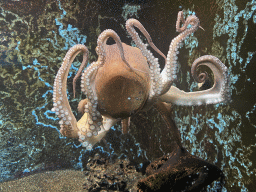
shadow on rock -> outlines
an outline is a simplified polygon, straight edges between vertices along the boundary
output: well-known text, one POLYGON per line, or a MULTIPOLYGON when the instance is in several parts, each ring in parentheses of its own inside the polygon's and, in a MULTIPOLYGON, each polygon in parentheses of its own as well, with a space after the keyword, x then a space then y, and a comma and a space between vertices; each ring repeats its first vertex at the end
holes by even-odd
POLYGON ((177 145, 175 150, 171 153, 167 154, 153 162, 147 167, 146 171, 147 177, 139 181, 137 186, 139 192, 162 191, 188 191, 192 192, 193 191, 206 191, 208 185, 210 185, 213 181, 217 181, 215 188, 215 191, 221 191, 224 184, 224 176, 222 171, 218 167, 203 160, 195 156, 190 154, 186 149, 181 146, 181 142, 179 133, 177 128, 174 122, 171 118, 171 110, 170 105, 163 103, 158 102, 155 107, 162 116, 168 126, 172 131, 177 140, 176 141, 177 145))

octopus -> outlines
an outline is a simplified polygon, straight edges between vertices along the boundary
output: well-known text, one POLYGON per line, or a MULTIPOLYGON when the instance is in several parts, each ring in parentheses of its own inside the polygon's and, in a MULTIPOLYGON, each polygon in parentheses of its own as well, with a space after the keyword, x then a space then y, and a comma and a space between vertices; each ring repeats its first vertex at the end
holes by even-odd
POLYGON ((130 117, 140 111, 144 111, 149 110, 152 106, 158 102, 163 102, 185 106, 214 104, 226 102, 230 99, 229 86, 229 75, 227 67, 216 57, 211 55, 205 55, 200 57, 194 61, 191 67, 191 73, 195 81, 199 83, 205 82, 208 77, 207 71, 199 74, 197 69, 201 66, 207 66, 212 71, 214 83, 212 87, 206 90, 191 92, 186 92, 174 86, 173 84, 177 78, 178 68, 178 50, 181 46, 185 38, 196 31, 200 27, 200 22, 196 15, 190 15, 185 19, 181 10, 178 14, 176 25, 176 31, 180 33, 170 43, 169 50, 166 56, 155 46, 148 32, 138 20, 131 18, 126 21, 126 27, 127 31, 137 46, 135 47, 130 46, 122 42, 116 32, 110 29, 105 30, 98 36, 96 51, 99 59, 85 68, 88 62, 89 51, 85 45, 78 44, 69 49, 64 58, 55 78, 53 94, 53 107, 52 109, 59 118, 60 132, 64 136, 72 138, 78 138, 82 146, 89 150, 106 135, 110 128, 118 122, 122 120, 123 131, 126 132, 130 121, 130 117), (67 79, 70 67, 75 58, 79 53, 83 53, 83 59, 80 67, 76 75, 73 80, 73 91, 75 97, 75 91, 76 81, 81 75, 81 90, 86 95, 86 99, 81 100, 78 105, 78 110, 83 115, 79 121, 77 121, 71 109, 67 96, 67 79), (148 48, 149 46, 164 58, 165 65, 162 71, 158 60, 148 48), (142 41, 135 29, 135 28, 141 32, 147 38, 147 44, 142 41), (113 38, 116 44, 110 45, 106 44, 109 38, 113 38))

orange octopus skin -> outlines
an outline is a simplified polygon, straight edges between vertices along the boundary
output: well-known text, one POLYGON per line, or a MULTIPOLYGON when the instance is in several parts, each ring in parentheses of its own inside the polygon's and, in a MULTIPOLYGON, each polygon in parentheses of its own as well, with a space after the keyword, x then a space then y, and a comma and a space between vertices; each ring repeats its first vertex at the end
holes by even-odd
POLYGON ((101 113, 103 115, 117 119, 117 118, 121 118, 121 119, 129 117, 135 112, 139 110, 143 105, 146 101, 148 97, 150 89, 150 73, 147 61, 139 49, 122 43, 124 51, 124 55, 126 59, 130 66, 139 70, 132 71, 128 68, 120 57, 120 53, 116 44, 106 46, 106 59, 104 65, 98 69, 97 74, 95 78, 95 85, 96 93, 98 97, 98 109, 101 113))

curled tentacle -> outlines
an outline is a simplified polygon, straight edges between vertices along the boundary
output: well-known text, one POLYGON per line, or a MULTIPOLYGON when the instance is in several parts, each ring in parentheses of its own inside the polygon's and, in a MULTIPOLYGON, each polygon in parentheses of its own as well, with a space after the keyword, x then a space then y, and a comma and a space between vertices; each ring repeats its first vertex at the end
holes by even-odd
POLYGON ((187 26, 186 24, 185 26, 185 22, 186 22, 183 16, 183 12, 181 11, 179 11, 178 14, 176 24, 176 30, 177 32, 181 32, 185 30, 187 26), (180 24, 182 21, 183 27, 180 27, 180 24))
POLYGON ((154 57, 152 53, 147 49, 147 47, 142 41, 139 36, 137 32, 135 31, 134 26, 140 30, 147 39, 148 42, 150 46, 166 60, 166 58, 164 54, 154 45, 150 36, 146 30, 143 26, 138 20, 134 19, 130 19, 126 21, 126 28, 128 32, 131 36, 136 45, 141 51, 144 57, 146 57, 149 64, 150 64, 150 67, 151 83, 152 81, 151 88, 152 91, 149 96, 149 100, 151 100, 157 96, 159 95, 161 88, 162 90, 161 84, 162 86, 160 75, 160 67, 158 61, 158 59, 154 57))
MULTIPOLYGON (((87 148, 91 148, 88 146, 92 146, 97 140, 102 138, 105 133, 106 125, 102 126, 104 123, 102 117, 103 117, 97 109, 98 102, 98 98, 96 92, 94 83, 95 77, 99 68, 105 64, 105 60, 106 54, 105 52, 108 38, 110 37, 114 39, 116 43, 120 53, 120 55, 124 63, 132 70, 134 70, 134 68, 130 66, 124 56, 124 53, 121 41, 118 35, 111 29, 107 29, 100 34, 97 41, 97 46, 96 51, 99 57, 97 62, 93 62, 84 72, 82 75, 81 86, 82 91, 87 95, 88 100, 84 107, 79 106, 79 109, 83 108, 84 110, 86 116, 84 120, 81 119, 81 126, 78 126, 79 132, 79 136, 80 140, 83 144, 83 146, 87 146, 87 148)), ((104 117, 106 119, 111 122, 115 121, 104 117)))
MULTIPOLYGON (((181 10, 178 14, 178 15, 176 23, 176 31, 179 32, 183 32, 187 27, 190 23, 188 22, 190 22, 187 18, 186 22, 183 16, 183 12, 181 10), (180 22, 182 22, 183 26, 181 28, 180 26, 180 22)), ((199 25, 198 27, 202 29, 203 31, 204 29, 199 25)), ((194 24, 196 23, 192 24, 192 25, 196 25, 194 24)))
MULTIPOLYGON (((80 66, 78 71, 73 80, 73 96, 75 99, 76 80, 77 82, 77 80, 82 73, 83 69, 84 69, 86 64, 87 64, 88 60, 89 51, 88 51, 87 47, 83 46, 85 47, 84 49, 86 50, 83 56, 83 60, 80 66)), ((80 52, 77 52, 74 56, 73 54, 73 59, 70 60, 72 60, 71 64, 72 63, 74 59, 80 52)))
POLYGON ((105 58, 106 43, 109 37, 113 38, 116 43, 120 53, 120 55, 123 61, 126 65, 131 71, 135 71, 136 70, 144 73, 145 72, 137 69, 136 69, 129 65, 129 64, 125 58, 122 43, 119 37, 116 33, 116 32, 110 29, 106 29, 108 30, 105 30, 99 35, 97 43, 96 51, 99 57, 98 60, 102 64, 104 64, 105 58))
MULTIPOLYGON (((131 66, 130 65, 125 58, 124 53, 123 46, 121 41, 119 37, 116 33, 116 32, 110 29, 106 29, 108 30, 105 30, 100 34, 98 38, 97 43, 96 51, 99 57, 98 60, 100 62, 103 64, 105 60, 106 53, 105 52, 107 44, 106 43, 109 37, 113 38, 116 43, 119 50, 120 55, 124 63, 132 70, 137 70, 141 72, 145 73, 145 72, 138 69, 136 69, 131 66)), ((159 51, 155 46, 155 50, 156 48, 160 53, 160 49, 159 51)), ((153 42, 152 45, 154 45, 153 42)), ((148 35, 149 37, 149 34, 148 35)))
POLYGON ((103 64, 105 60, 106 53, 105 52, 107 43, 106 45, 106 43, 109 37, 113 38, 117 45, 119 49, 120 53, 120 55, 125 64, 131 69, 131 67, 126 60, 124 56, 124 53, 121 41, 119 37, 116 33, 116 32, 110 29, 106 29, 108 30, 105 30, 100 34, 98 38, 97 43, 96 51, 99 57, 98 60, 99 61, 103 64))
MULTIPOLYGON (((102 118, 101 114, 97 111, 97 107, 98 101, 94 88, 94 82, 93 80, 96 73, 101 64, 100 62, 93 62, 90 66, 86 68, 86 69, 82 75, 81 80, 81 89, 87 96, 88 102, 84 102, 84 108, 83 106, 84 112, 84 116, 83 114, 84 120, 83 118, 79 121, 82 123, 78 123, 79 135, 80 140, 83 144, 86 140, 87 141, 89 146, 89 144, 88 139, 94 136, 97 136, 101 129, 102 122, 102 118)), ((79 104, 79 110, 82 108, 80 102, 79 104)))
MULTIPOLYGON (((81 86, 82 91, 87 95, 88 101, 83 108, 85 113, 89 113, 86 119, 86 123, 88 123, 88 127, 87 124, 85 126, 81 127, 79 134, 80 140, 81 142, 85 143, 88 139, 93 138, 99 134, 102 130, 102 117, 100 113, 97 109, 98 102, 98 98, 96 94, 94 83, 95 76, 99 67, 101 67, 105 62, 106 52, 105 54, 106 47, 106 43, 109 37, 113 38, 115 41, 117 45, 120 52, 120 55, 125 64, 131 69, 133 68, 129 65, 124 56, 124 53, 121 41, 119 37, 113 30, 109 29, 104 31, 99 35, 97 42, 97 46, 96 51, 99 57, 97 62, 94 62, 88 67, 87 68, 82 75, 81 86)), ((79 105, 80 110, 81 109, 81 105, 79 105)))
POLYGON ((80 101, 77 108, 79 113, 84 114, 85 112, 85 106, 87 105, 88 101, 88 99, 84 99, 80 101))
POLYGON ((78 105, 78 111, 82 113, 83 115, 81 119, 79 120, 77 124, 79 140, 84 148, 85 146, 87 150, 91 150, 93 146, 103 138, 109 130, 117 121, 118 120, 102 116, 96 108, 97 108, 97 97, 94 93, 93 84, 93 80, 91 83, 90 80, 91 79, 95 78, 93 76, 97 70, 99 66, 99 63, 92 63, 90 67, 87 68, 88 72, 83 74, 82 77, 81 86, 85 84, 88 86, 86 87, 82 87, 82 91, 86 92, 88 98, 80 101, 78 105), (88 79, 84 82, 85 77, 86 78, 88 79))
MULTIPOLYGON (((176 24, 176 30, 177 32, 181 32, 185 31, 190 23, 191 23, 191 19, 189 19, 189 17, 185 20, 183 15, 183 11, 179 11, 178 14, 176 24), (181 28, 180 23, 184 24, 183 25, 181 28)), ((194 25, 197 23, 192 24, 194 25)))
MULTIPOLYGON (((87 62, 88 50, 84 45, 76 45, 69 49, 57 74, 55 78, 54 84, 53 97, 53 110, 60 119, 59 123, 61 128, 60 132, 65 136, 74 138, 79 137, 79 141, 83 144, 81 145, 89 150, 93 145, 102 139, 110 128, 112 126, 117 122, 117 120, 105 117, 100 115, 100 113, 94 110, 97 102, 92 90, 92 86, 87 87, 89 103, 87 100, 82 100, 79 104, 79 111, 83 110, 84 113, 82 117, 78 122, 73 114, 67 98, 66 87, 67 89, 67 78, 69 70, 73 61, 77 55, 81 52, 83 52, 83 60, 75 79, 77 79, 81 73, 84 67, 87 62), (90 109, 91 113, 88 113, 90 109)), ((84 83, 84 78, 93 79, 93 75, 95 75, 95 71, 99 67, 99 63, 96 62, 87 68, 87 72, 83 74, 81 83, 84 83)), ((85 84, 89 82, 91 81, 86 81, 85 84)), ((85 90, 83 87, 82 89, 84 92, 85 90)))
POLYGON ((192 66, 192 76, 196 81, 200 82, 200 80, 196 74, 196 70, 199 66, 204 65, 209 67, 213 73, 214 77, 214 86, 209 89, 203 91, 191 92, 185 92, 177 88, 172 86, 169 91, 160 97, 160 100, 165 102, 172 103, 179 105, 192 105, 213 104, 230 101, 229 79, 228 68, 217 58, 213 56, 209 55, 205 55, 195 60, 192 66))
POLYGON ((102 116, 102 125, 99 126, 99 130, 96 131, 96 127, 92 127, 92 123, 91 125, 89 121, 91 121, 91 120, 89 116, 89 113, 84 113, 83 117, 78 121, 77 125, 79 129, 78 133, 79 139, 79 140, 84 148, 85 146, 87 150, 91 150, 93 146, 103 138, 112 126, 116 124, 117 120, 115 119, 110 118, 102 116))
POLYGON ((181 33, 175 38, 171 42, 167 56, 167 62, 161 74, 163 86, 163 88, 161 91, 161 95, 167 92, 177 77, 177 70, 178 66, 177 61, 178 57, 177 56, 179 52, 178 49, 183 41, 184 41, 186 37, 197 30, 200 24, 200 22, 198 18, 194 15, 189 16, 186 20, 184 20, 182 11, 178 12, 178 16, 176 24, 176 30, 181 33), (184 25, 181 28, 180 25, 181 20, 184 25), (189 29, 188 26, 191 25, 189 29))
POLYGON ((206 72, 202 72, 204 73, 200 73, 198 76, 194 77, 192 73, 192 76, 195 78, 193 79, 199 83, 201 83, 206 82, 204 81, 208 79, 208 73, 206 72))
POLYGON ((87 60, 88 50, 84 45, 80 45, 78 44, 69 49, 57 74, 55 78, 54 84, 53 97, 53 109, 52 109, 61 120, 59 122, 61 128, 60 132, 65 136, 74 138, 79 136, 78 135, 77 122, 75 117, 68 102, 66 90, 67 88, 67 77, 72 63, 76 56, 81 52, 83 52, 84 57, 83 58, 83 62, 81 63, 86 63, 87 60))
POLYGON ((154 44, 151 37, 144 27, 138 20, 134 19, 129 19, 128 21, 127 19, 126 26, 127 30, 132 37, 134 39, 138 42, 140 41, 137 41, 137 37, 138 39, 139 37, 136 32, 135 34, 133 30, 130 30, 133 28, 134 30, 133 26, 134 26, 140 30, 146 38, 150 46, 160 55, 165 59, 165 63, 166 61, 166 57, 154 44))

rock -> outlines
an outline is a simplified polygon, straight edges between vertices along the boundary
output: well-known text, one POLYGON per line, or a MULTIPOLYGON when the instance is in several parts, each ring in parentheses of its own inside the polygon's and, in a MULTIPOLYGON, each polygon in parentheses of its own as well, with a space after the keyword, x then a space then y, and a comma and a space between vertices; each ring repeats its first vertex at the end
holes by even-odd
POLYGON ((218 167, 207 162, 197 157, 190 154, 185 148, 181 147, 177 147, 172 153, 165 155, 157 160, 153 162, 148 166, 146 170, 147 178, 143 179, 138 182, 138 186, 139 190, 144 192, 159 191, 159 192, 165 190, 176 192, 179 191, 195 191, 197 192, 206 189, 207 185, 211 184, 214 180, 220 179, 219 184, 220 192, 224 182, 224 176, 222 171, 218 167))
POLYGON ((96 154, 94 158, 88 161, 87 166, 86 176, 86 181, 83 188, 89 192, 110 191, 137 191, 136 185, 138 180, 146 177, 141 174, 143 173, 137 171, 135 166, 131 164, 129 160, 125 159, 122 160, 120 159, 113 163, 109 161, 109 159, 98 157, 100 156, 96 154))

